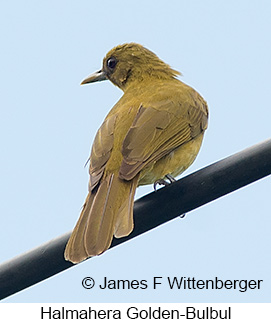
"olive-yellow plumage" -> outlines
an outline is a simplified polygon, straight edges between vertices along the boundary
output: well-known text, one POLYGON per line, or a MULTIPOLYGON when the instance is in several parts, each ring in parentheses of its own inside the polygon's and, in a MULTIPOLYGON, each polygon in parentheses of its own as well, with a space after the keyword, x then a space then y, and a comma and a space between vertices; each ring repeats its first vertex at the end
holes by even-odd
POLYGON ((176 78, 179 73, 171 68, 150 51, 139 44, 129 43, 114 48, 104 57, 102 69, 90 76, 81 83, 84 84, 108 79, 114 84, 123 90, 124 94, 107 115, 96 135, 91 151, 89 172, 90 178, 88 195, 79 219, 67 244, 65 252, 65 259, 77 263, 89 257, 100 254, 110 247, 113 236, 118 237, 128 236, 133 229, 133 205, 136 186, 154 183, 168 175, 176 176, 180 174, 192 164, 200 148, 204 132, 207 128, 208 110, 206 102, 196 91, 176 78))

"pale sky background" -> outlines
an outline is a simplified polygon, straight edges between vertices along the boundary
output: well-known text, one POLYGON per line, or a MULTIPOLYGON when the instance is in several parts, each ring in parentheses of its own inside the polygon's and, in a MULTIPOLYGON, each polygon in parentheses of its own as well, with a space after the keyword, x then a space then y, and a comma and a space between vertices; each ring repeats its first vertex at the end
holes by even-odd
MULTIPOLYGON (((210 111, 210 123, 198 158, 185 175, 270 137, 271 106, 270 101, 271 49, 271 1, 217 0, 133 1, 6 1, 1 4, 0 17, 1 48, 0 145, 1 149, 0 170, 0 263, 73 229, 87 192, 88 172, 84 167, 95 134, 106 114, 123 93, 108 81, 79 87, 81 80, 101 67, 102 58, 113 46, 127 42, 139 42, 156 53, 159 57, 183 74, 181 80, 198 90, 208 102, 210 111)), ((183 220, 177 219, 53 277, 6 299, 6 302, 255 302, 271 302, 270 217, 271 178, 265 178, 191 212, 183 220), (172 277, 194 277, 198 279, 263 279, 262 289, 242 293, 237 290, 170 290, 165 284, 156 290, 150 288, 143 290, 84 290, 80 282, 87 276, 92 276, 98 285, 106 275, 109 279, 152 280, 153 276, 172 277)), ((152 191, 152 186, 138 189, 137 197, 152 191)))

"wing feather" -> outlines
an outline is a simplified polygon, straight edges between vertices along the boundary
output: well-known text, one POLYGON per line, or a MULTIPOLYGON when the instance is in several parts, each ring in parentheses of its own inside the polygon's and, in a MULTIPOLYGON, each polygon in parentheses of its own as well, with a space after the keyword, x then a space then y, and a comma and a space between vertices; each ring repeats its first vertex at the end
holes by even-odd
POLYGON ((89 190, 92 191, 96 187, 100 180, 104 172, 105 167, 107 162, 109 158, 113 147, 114 137, 114 129, 117 115, 113 115, 105 119, 105 120, 99 129, 95 137, 93 144, 90 159, 89 175, 90 173, 89 190))
POLYGON ((123 142, 122 150, 123 160, 120 169, 120 178, 127 180, 131 179, 135 176, 146 166, 158 160, 180 146, 196 137, 204 131, 207 127, 208 110, 205 102, 198 94, 197 98, 193 98, 179 104, 180 106, 176 108, 176 103, 168 100, 163 102, 157 107, 145 107, 142 105, 139 109, 134 121, 127 134, 123 142))

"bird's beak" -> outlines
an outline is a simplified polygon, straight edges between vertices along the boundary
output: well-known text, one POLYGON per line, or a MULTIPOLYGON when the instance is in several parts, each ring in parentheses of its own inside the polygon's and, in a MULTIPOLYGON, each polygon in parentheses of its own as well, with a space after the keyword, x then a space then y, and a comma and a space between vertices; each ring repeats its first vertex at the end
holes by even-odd
POLYGON ((105 73, 103 70, 100 70, 90 75, 85 79, 81 82, 81 85, 95 82, 100 81, 106 80, 107 78, 106 74, 105 73))

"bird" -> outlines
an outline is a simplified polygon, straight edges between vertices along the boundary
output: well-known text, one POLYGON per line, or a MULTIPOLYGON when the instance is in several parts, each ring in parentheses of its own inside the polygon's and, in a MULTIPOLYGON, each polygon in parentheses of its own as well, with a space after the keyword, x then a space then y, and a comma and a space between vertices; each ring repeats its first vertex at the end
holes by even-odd
POLYGON ((133 229, 133 207, 136 188, 141 185, 170 183, 193 163, 200 149, 205 131, 208 125, 208 107, 206 102, 198 92, 178 79, 179 72, 173 69, 154 53, 142 45, 135 43, 126 43, 117 46, 110 50, 103 59, 102 68, 85 79, 80 84, 85 84, 108 80, 123 91, 123 95, 110 111, 97 132, 93 143, 89 160, 89 182, 88 193, 79 218, 65 248, 64 259, 76 264, 90 257, 100 255, 110 247, 113 237, 120 238, 129 235, 133 229))

